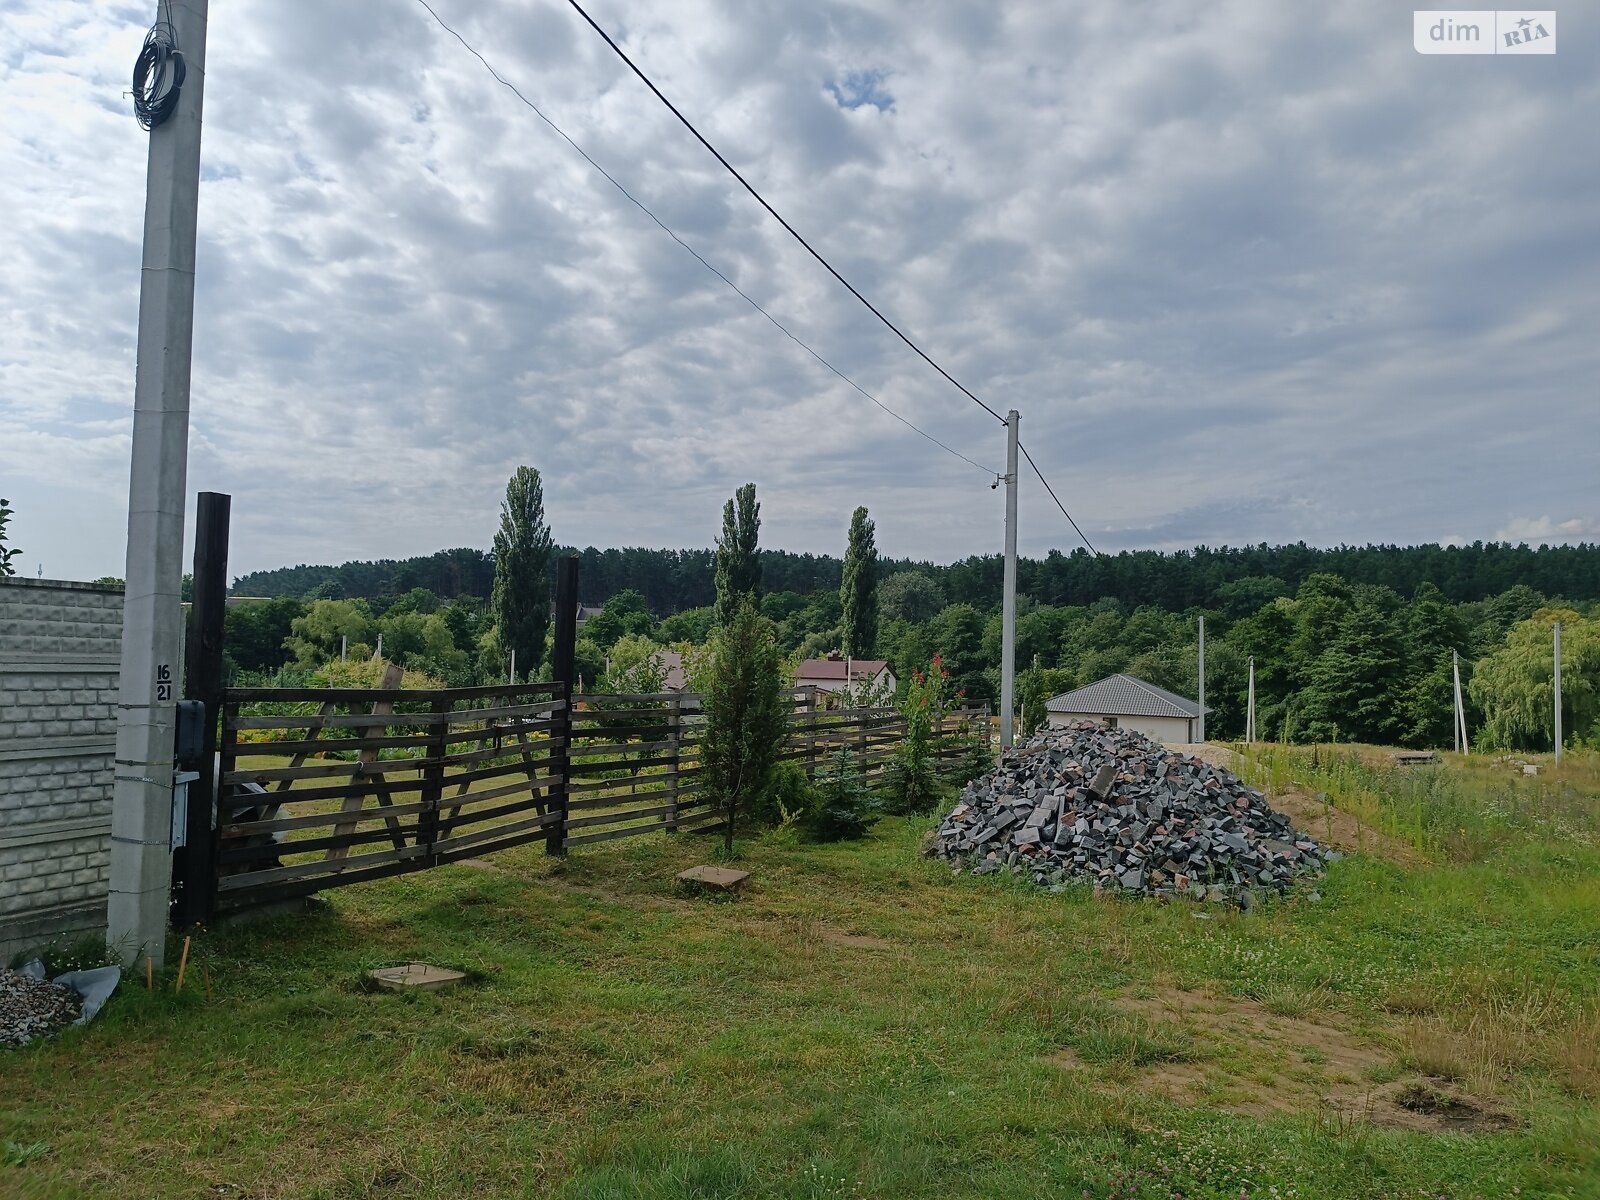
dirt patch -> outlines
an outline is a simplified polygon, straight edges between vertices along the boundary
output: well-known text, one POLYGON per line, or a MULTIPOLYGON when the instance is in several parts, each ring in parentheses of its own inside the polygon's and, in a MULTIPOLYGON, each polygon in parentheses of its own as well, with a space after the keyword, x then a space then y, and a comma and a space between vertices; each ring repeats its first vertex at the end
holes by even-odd
MULTIPOLYGON (((1399 1072, 1388 1052, 1350 1032, 1326 1014, 1285 1015, 1253 1000, 1166 989, 1150 997, 1119 997, 1116 1007, 1151 1022, 1177 1026, 1201 1049, 1194 1061, 1155 1063, 1138 1071, 1134 1085, 1186 1104, 1204 1104, 1244 1115, 1269 1116, 1299 1113, 1321 1113, 1339 1121, 1358 1121, 1428 1132, 1455 1131, 1482 1132, 1513 1128, 1515 1120, 1486 1101, 1442 1080, 1399 1072)), ((1075 1053, 1062 1050, 1049 1060, 1068 1068, 1084 1065, 1075 1053)))
POLYGON ((1167 745, 1167 749, 1177 754, 1195 757, 1214 766, 1238 774, 1238 755, 1230 746, 1208 743, 1178 744, 1167 745))
POLYGON ((1401 1084, 1391 1098, 1404 1111, 1421 1115, 1443 1123, 1445 1127, 1467 1132, 1502 1130, 1514 1127, 1514 1122, 1506 1115, 1487 1108, 1437 1080, 1401 1084))
POLYGON ((489 860, 468 858, 457 860, 457 865, 475 870, 489 873, 507 875, 515 873, 489 860))
POLYGON ((1298 830, 1322 843, 1343 851, 1370 854, 1407 866, 1419 866, 1428 860, 1410 845, 1374 829, 1354 816, 1326 802, 1297 791, 1287 791, 1268 797, 1272 807, 1288 816, 1298 830))
POLYGON ((873 950, 886 950, 894 948, 895 944, 887 939, 871 935, 848 933, 824 926, 818 930, 819 939, 830 945, 873 950))

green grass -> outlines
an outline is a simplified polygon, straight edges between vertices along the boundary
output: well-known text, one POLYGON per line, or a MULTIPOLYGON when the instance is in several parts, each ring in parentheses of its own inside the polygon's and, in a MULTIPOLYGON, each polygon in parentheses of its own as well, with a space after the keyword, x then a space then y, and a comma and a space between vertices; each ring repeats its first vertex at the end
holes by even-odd
POLYGON ((1594 1041, 1600 961, 1600 852, 1591 842, 1523 834, 1413 870, 1356 855, 1334 866, 1316 903, 1291 899, 1251 914, 1095 898, 1079 888, 1051 897, 1008 879, 960 877, 916 854, 929 820, 889 819, 855 845, 742 838, 740 865, 754 876, 737 901, 714 902, 682 894, 672 876, 712 855, 711 838, 659 836, 580 849, 561 862, 530 846, 495 856, 496 872, 458 865, 331 893, 310 912, 211 931, 197 938, 183 994, 131 978, 95 1023, 0 1059, 0 1197, 114 1197, 985 1197, 1584 1197, 1600 1195, 1600 1113, 1594 1041), (1177 987, 1256 999, 1271 1013, 1333 1018, 1391 1054, 1395 1078, 1416 1058, 1454 1069, 1517 1121, 1510 1131, 1475 1135, 1397 1130, 1334 1114, 1231 1115, 1208 1102, 1227 1090, 1208 1083, 1179 1105, 1146 1084, 1162 1068, 1270 1077, 1268 1054, 1117 1007, 1117 998, 1177 987), (364 970, 415 958, 468 970, 469 984, 448 994, 404 996, 368 990, 364 970))

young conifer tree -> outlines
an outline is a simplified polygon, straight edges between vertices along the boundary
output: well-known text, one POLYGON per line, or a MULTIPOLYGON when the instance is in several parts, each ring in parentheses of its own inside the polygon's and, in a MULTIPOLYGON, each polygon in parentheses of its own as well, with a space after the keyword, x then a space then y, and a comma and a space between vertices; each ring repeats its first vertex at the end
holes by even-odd
POLYGON ((702 786, 725 817, 725 850, 732 853, 735 821, 740 810, 750 804, 767 785, 787 733, 787 711, 782 664, 772 623, 759 613, 754 598, 747 594, 741 599, 731 621, 717 629, 712 642, 712 661, 704 694, 705 729, 701 748, 702 786))

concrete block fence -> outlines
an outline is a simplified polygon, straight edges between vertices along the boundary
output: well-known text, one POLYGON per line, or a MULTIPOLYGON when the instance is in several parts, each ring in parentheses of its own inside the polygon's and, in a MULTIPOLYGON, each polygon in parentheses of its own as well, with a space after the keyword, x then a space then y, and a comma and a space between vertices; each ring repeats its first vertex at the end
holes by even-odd
POLYGON ((120 587, 24 578, 0 578, 0 960, 56 940, 105 933, 115 734, 123 597, 120 587))

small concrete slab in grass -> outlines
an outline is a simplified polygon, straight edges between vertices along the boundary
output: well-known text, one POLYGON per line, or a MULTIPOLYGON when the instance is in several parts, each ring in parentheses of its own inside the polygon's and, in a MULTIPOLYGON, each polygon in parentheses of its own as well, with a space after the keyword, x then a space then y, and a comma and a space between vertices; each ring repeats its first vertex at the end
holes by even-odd
POLYGON ((749 872, 707 865, 702 865, 690 868, 678 874, 676 878, 680 883, 693 887, 697 887, 729 893, 739 890, 749 878, 749 872))
POLYGON ((457 986, 467 978, 464 972, 420 962, 412 962, 397 966, 375 969, 368 972, 368 977, 381 987, 395 991, 417 990, 428 991, 441 991, 457 986))

